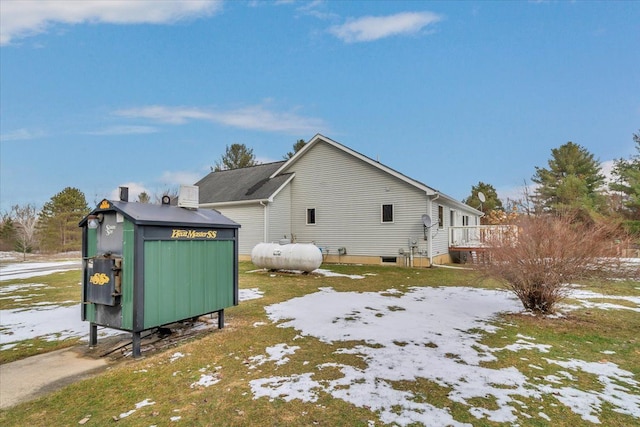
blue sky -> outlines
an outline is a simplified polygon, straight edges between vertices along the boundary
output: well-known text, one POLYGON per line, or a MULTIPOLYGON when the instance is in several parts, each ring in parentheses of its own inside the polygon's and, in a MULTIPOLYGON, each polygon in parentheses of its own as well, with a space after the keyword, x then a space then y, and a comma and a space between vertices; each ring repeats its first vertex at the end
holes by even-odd
POLYGON ((502 197, 518 197, 538 166, 545 167, 553 149, 570 140, 585 147, 607 167, 611 160, 635 153, 632 136, 640 127, 640 2, 590 2, 251 1, 66 1, 1 1, 0 18, 0 210, 7 211, 13 204, 42 204, 67 186, 81 189, 91 207, 102 198, 115 198, 119 185, 129 185, 132 196, 143 190, 155 195, 201 179, 233 142, 247 144, 261 162, 280 161, 298 139, 308 140, 318 132, 457 199, 464 199, 479 181, 493 185, 502 197))

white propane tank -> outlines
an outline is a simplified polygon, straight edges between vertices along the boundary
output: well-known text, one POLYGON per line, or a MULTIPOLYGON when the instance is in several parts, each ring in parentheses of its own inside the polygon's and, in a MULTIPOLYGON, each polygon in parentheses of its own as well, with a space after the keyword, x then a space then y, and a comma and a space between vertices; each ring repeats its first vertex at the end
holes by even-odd
POLYGON ((301 270, 305 272, 310 272, 320 267, 323 259, 321 250, 315 244, 291 244, 265 243, 259 243, 253 249, 251 255, 252 262, 258 267, 273 270, 301 270))

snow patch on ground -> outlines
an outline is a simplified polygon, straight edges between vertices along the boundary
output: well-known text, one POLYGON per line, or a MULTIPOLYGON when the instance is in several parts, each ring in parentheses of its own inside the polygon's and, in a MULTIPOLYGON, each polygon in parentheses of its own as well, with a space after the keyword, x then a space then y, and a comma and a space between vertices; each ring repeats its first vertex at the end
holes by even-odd
MULTIPOLYGON (((20 309, 0 310, 0 317, 2 321, 0 329, 0 344, 4 345, 9 343, 31 339, 39 337, 47 341, 53 341, 71 338, 81 338, 88 339, 89 329, 89 323, 81 320, 81 304, 69 306, 48 305, 26 310, 20 309)), ((121 334, 121 331, 101 327, 98 332, 101 337, 121 334)))
POLYGON ((262 298, 264 294, 265 293, 258 288, 251 288, 249 289, 239 289, 239 297, 240 301, 245 301, 262 298))
POLYGON ((266 348, 265 350, 267 354, 267 356, 262 355, 250 357, 249 360, 254 363, 249 366, 250 369, 255 369, 256 367, 268 362, 273 362, 277 365, 281 365, 286 364, 289 360, 288 355, 292 355, 301 347, 297 346, 289 346, 286 344, 278 344, 275 346, 266 348))
POLYGON ((220 381, 220 377, 217 374, 213 373, 208 373, 206 374, 201 374, 201 375, 200 379, 196 382, 192 383, 190 387, 192 388, 201 387, 208 387, 214 385, 220 381))
MULTIPOLYGON (((493 369, 481 366, 482 362, 496 360, 495 353, 501 351, 535 350, 544 353, 549 352, 550 346, 534 342, 534 338, 520 335, 516 343, 500 348, 490 348, 478 342, 482 331, 492 333, 499 329, 490 321, 501 311, 520 312, 521 304, 508 292, 482 289, 443 287, 438 288, 411 288, 409 292, 398 296, 398 292, 337 292, 330 288, 323 288, 318 292, 266 307, 267 316, 281 328, 294 328, 303 336, 311 336, 327 343, 362 341, 360 345, 338 348, 336 354, 353 354, 367 363, 365 368, 327 361, 309 372, 251 380, 250 384, 254 399, 264 397, 288 401, 297 399, 314 403, 324 393, 379 413, 382 422, 404 426, 414 423, 436 426, 455 426, 468 425, 455 420, 448 409, 434 406, 410 391, 393 388, 397 381, 412 381, 423 378, 450 389, 449 399, 467 406, 470 414, 477 418, 497 422, 516 423, 519 416, 548 421, 548 416, 522 403, 520 398, 555 399, 590 422, 599 422, 598 415, 603 404, 609 404, 616 411, 640 418, 640 388, 632 374, 609 362, 604 364, 573 360, 565 361, 545 359, 550 366, 530 366, 538 371, 553 366, 565 369, 544 377, 529 378, 514 367, 493 369), (570 385, 574 377, 569 371, 579 371, 596 376, 601 386, 598 390, 581 391, 570 385), (497 409, 476 408, 472 403, 474 398, 492 398, 497 409), (326 369, 331 369, 339 373, 338 378, 327 380, 315 375, 326 369)), ((280 364, 297 349, 284 343, 266 349, 267 355, 251 358, 256 362, 280 364)))
MULTIPOLYGON (((30 304, 28 309, 23 308, 0 310, 0 350, 7 350, 13 348, 16 342, 32 339, 39 337, 47 341, 63 340, 69 338, 80 338, 88 341, 89 323, 81 320, 81 304, 75 303, 69 306, 62 306, 57 303, 43 302, 35 304, 30 304)), ((14 302, 23 301, 28 301, 29 297, 39 294, 25 294, 48 286, 40 283, 0 286, 0 299, 6 299, 14 302)), ((262 298, 263 292, 256 288, 238 290, 240 301, 262 298)), ((99 328, 99 337, 112 336, 122 334, 122 331, 108 328, 99 328)), ((206 329, 212 325, 197 323, 193 329, 206 329)), ((57 265, 57 263, 45 263, 49 265, 57 265)), ((21 263, 21 267, 30 263, 21 263)), ((64 301, 65 305, 71 301, 64 301)))
POLYGON ((116 421, 127 417, 134 413, 139 409, 146 406, 150 406, 155 404, 155 402, 154 402, 149 399, 146 399, 142 401, 135 404, 135 409, 130 410, 126 412, 122 413, 117 417, 116 421))
POLYGON ((326 277, 345 277, 353 279, 363 279, 366 277, 362 275, 349 275, 338 273, 333 272, 329 270, 323 269, 317 269, 311 272, 314 274, 320 275, 326 277))
POLYGON ((579 307, 584 308, 596 308, 605 310, 614 309, 612 310, 625 309, 640 312, 640 297, 636 296, 630 296, 608 295, 587 290, 584 290, 574 287, 569 294, 569 298, 578 300, 579 307), (626 305, 616 304, 601 301, 606 299, 607 300, 620 300, 630 302, 636 305, 636 307, 631 307, 626 305))
POLYGON ((53 273, 71 270, 78 270, 80 265, 79 261, 61 261, 59 262, 28 262, 3 265, 0 269, 0 281, 30 278, 40 276, 48 275, 53 273))
MULTIPOLYGON (((48 285, 35 283, 33 284, 21 284, 1 286, 0 289, 0 295, 4 295, 16 293, 27 292, 40 288, 46 288, 48 285)), ((2 297, 2 299, 12 299, 12 297, 2 297)))

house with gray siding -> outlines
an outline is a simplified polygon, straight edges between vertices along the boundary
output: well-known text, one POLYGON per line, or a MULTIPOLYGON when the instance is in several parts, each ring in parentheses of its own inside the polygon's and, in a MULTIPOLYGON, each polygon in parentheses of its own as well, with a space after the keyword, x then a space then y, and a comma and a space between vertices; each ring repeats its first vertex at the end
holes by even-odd
POLYGON ((241 225, 239 237, 240 259, 250 259, 251 251, 256 244, 263 242, 315 243, 322 251, 326 262, 405 265, 418 267, 451 262, 449 251, 449 226, 479 226, 481 212, 397 171, 322 135, 317 134, 289 160, 259 165, 247 168, 212 172, 195 184, 199 187, 200 208, 214 209, 241 225))

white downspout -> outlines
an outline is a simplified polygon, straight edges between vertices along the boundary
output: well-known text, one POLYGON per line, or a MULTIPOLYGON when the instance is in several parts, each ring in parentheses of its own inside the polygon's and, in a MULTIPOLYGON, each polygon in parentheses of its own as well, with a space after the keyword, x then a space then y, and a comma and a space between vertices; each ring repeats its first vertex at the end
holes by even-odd
POLYGON ((263 242, 265 243, 269 243, 267 239, 268 239, 269 220, 268 213, 268 205, 262 201, 258 202, 264 208, 263 231, 263 242))
MULTIPOLYGON (((433 267, 433 247, 432 242, 431 233, 430 229, 427 229, 428 250, 429 258, 429 267, 433 267)), ((440 194, 436 192, 435 196, 432 198, 428 198, 428 204, 429 216, 431 217, 433 214, 433 201, 437 200, 440 196, 440 194)), ((432 218, 432 224, 434 220, 432 218)))

